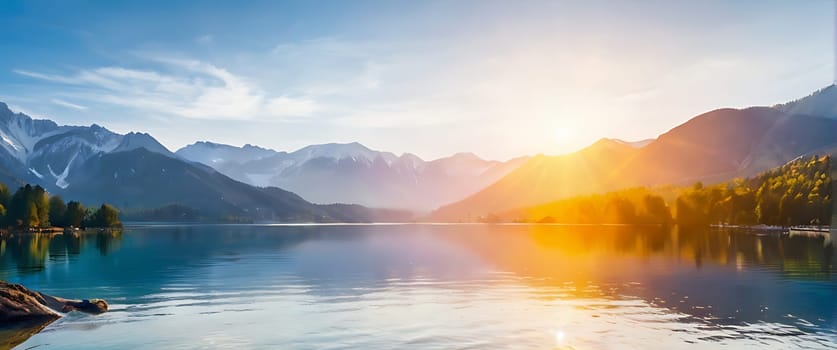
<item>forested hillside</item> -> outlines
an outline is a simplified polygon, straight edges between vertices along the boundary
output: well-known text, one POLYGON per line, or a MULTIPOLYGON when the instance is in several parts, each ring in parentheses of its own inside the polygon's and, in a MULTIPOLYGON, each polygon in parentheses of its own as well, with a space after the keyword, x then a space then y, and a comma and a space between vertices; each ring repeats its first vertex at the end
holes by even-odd
POLYGON ((831 194, 832 182, 830 176, 831 157, 812 156, 807 158, 799 158, 780 167, 744 180, 738 180, 710 187, 704 187, 698 183, 690 189, 683 191, 676 201, 676 218, 678 223, 688 225, 709 223, 748 224, 761 224, 787 226, 796 225, 829 225, 832 201, 831 194))
POLYGON ((803 225, 830 225, 832 180, 830 176, 831 156, 811 156, 794 160, 778 168, 767 171, 751 178, 735 180, 712 186, 705 186, 699 182, 690 187, 633 188, 602 194, 577 197, 519 210, 478 218, 482 221, 509 221, 576 224, 662 224, 697 225, 720 224, 751 225, 761 224, 782 226, 803 225))

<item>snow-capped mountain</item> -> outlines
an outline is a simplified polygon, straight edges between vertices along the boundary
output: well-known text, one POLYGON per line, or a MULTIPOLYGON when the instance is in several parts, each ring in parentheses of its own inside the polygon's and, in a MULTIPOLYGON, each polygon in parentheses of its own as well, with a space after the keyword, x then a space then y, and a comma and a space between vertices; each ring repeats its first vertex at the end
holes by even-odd
POLYGON ((88 126, 61 126, 50 120, 34 119, 22 113, 13 113, 5 103, 0 102, 0 146, 0 157, 4 169, 11 175, 22 181, 37 182, 49 187, 53 186, 65 190, 70 184, 67 180, 69 175, 89 159, 101 153, 110 153, 127 151, 143 147, 150 151, 170 156, 175 156, 148 134, 130 133, 126 135, 120 135, 95 124, 88 126))
POLYGON ((204 141, 200 141, 178 150, 177 154, 186 159, 204 164, 225 163, 232 159, 238 162, 244 162, 258 159, 274 155, 280 152, 247 144, 242 147, 238 147, 210 142, 204 141))
POLYGON ((425 161, 415 155, 407 153, 399 156, 392 153, 373 150, 357 142, 341 144, 333 143, 308 146, 293 152, 279 152, 251 146, 238 147, 201 142, 179 149, 176 154, 186 159, 207 165, 237 180, 257 186, 277 186, 294 192, 311 201, 319 203, 353 203, 378 207, 400 208, 416 210, 427 210, 468 195, 484 187, 508 173, 526 159, 520 158, 504 162, 483 160, 471 153, 462 153, 432 161, 425 161))
MULTIPOLYGON (((354 205, 315 205, 292 193, 274 187, 258 188, 232 179, 207 166, 189 161, 173 154, 150 135, 143 133, 118 134, 99 126, 61 126, 49 120, 38 120, 21 113, 14 113, 4 104, 0 102, 0 181, 15 190, 15 186, 28 183, 41 185, 52 193, 90 205, 109 203, 115 205, 129 217, 143 219, 164 213, 172 214, 174 219, 182 217, 177 213, 188 212, 191 219, 220 220, 252 220, 310 222, 315 221, 344 222, 401 221, 409 219, 409 213, 389 210, 370 209, 354 205)), ((247 151, 275 153, 253 147, 243 147, 247 151)))
MULTIPOLYGON (((391 153, 372 150, 358 143, 312 145, 293 152, 279 152, 250 145, 239 147, 203 142, 194 144, 172 153, 150 135, 143 133, 118 134, 98 125, 84 126, 66 126, 11 111, 7 105, 0 103, 0 181, 12 187, 25 183, 40 184, 53 193, 80 200, 109 202, 124 208, 151 208, 183 202, 209 215, 253 216, 255 210, 261 218, 284 218, 291 211, 298 218, 321 218, 305 216, 326 207, 309 207, 301 198, 293 200, 301 203, 292 211, 279 208, 277 203, 289 202, 294 194, 267 188, 255 189, 245 184, 261 187, 277 187, 298 192, 306 199, 323 204, 340 203, 361 204, 379 207, 428 210, 478 191, 513 169, 522 159, 505 162, 487 161, 470 154, 461 154, 428 162, 412 154, 395 155, 391 153), (240 188, 243 194, 229 189, 240 188), (246 183, 236 185, 233 179, 246 183)), ((343 214, 348 208, 334 207, 333 211, 319 216, 332 218, 343 214)))
POLYGON ((124 152, 133 150, 143 148, 152 152, 174 157, 174 154, 150 135, 146 133, 141 133, 131 132, 122 136, 121 140, 117 146, 109 151, 108 153, 124 152))
POLYGON ((379 157, 385 162, 389 164, 395 161, 398 157, 392 153, 386 152, 374 151, 357 142, 343 144, 333 143, 307 146, 290 154, 295 163, 303 163, 313 159, 320 158, 340 159, 349 158, 361 161, 372 161, 379 157))

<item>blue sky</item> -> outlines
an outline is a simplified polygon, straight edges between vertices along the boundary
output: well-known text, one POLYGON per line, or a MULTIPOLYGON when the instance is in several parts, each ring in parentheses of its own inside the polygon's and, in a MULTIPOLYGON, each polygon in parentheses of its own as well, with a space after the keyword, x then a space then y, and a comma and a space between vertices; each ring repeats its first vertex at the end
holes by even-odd
POLYGON ((2 1, 0 7, 0 98, 16 110, 70 124, 100 124, 118 132, 139 131, 151 133, 172 150, 201 139, 238 145, 249 143, 288 151, 313 143, 360 141, 372 148, 433 158, 467 150, 496 160, 534 153, 557 154, 578 149, 604 136, 632 140, 654 137, 697 114, 717 108, 769 105, 801 97, 832 82, 834 75, 834 1, 828 0, 791 1, 181 1, 2 1))

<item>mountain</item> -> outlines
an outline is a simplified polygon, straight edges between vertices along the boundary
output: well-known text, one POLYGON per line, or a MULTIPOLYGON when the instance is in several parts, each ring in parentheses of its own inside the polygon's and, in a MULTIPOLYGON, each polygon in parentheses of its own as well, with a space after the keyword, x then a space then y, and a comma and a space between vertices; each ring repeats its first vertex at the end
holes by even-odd
POLYGON ((308 213, 313 206, 298 196, 288 192, 272 193, 235 181, 207 167, 201 166, 140 148, 127 151, 111 153, 101 153, 88 161, 79 171, 73 173, 68 180, 73 184, 63 192, 66 197, 80 200, 86 203, 108 202, 121 208, 153 208, 176 204, 199 209, 209 215, 219 215, 249 217, 253 214, 259 219, 294 220, 312 220, 318 217, 301 217, 301 213, 308 213))
POLYGON ((0 164, 5 172, 18 180, 10 182, 38 182, 49 188, 65 188, 70 185, 66 180, 69 175, 89 158, 101 152, 110 152, 120 145, 124 135, 119 135, 95 124, 88 127, 80 126, 60 126, 49 120, 33 119, 25 114, 12 112, 5 103, 0 103, 0 137, 2 141, 0 151, 0 164))
POLYGON ((829 110, 829 99, 837 89, 831 86, 802 99, 784 105, 738 109, 723 108, 699 115, 661 135, 643 147, 627 150, 630 146, 623 142, 599 142, 581 151, 569 155, 554 157, 539 156, 532 159, 518 169, 481 191, 460 201, 440 208, 431 215, 434 219, 451 221, 466 220, 514 209, 533 206, 573 196, 637 186, 682 185, 697 182, 717 183, 739 177, 748 177, 783 164, 801 155, 824 152, 837 146, 837 118, 826 114, 829 110), (790 113, 794 111, 820 113, 816 115, 790 113), (622 145, 621 149, 613 146, 614 143, 622 145))
POLYGON ((433 219, 445 221, 474 220, 478 217, 509 210, 514 208, 530 206, 534 203, 542 203, 582 194, 606 191, 612 188, 613 184, 608 183, 608 177, 612 170, 625 162, 641 150, 625 142, 611 139, 601 139, 589 147, 574 153, 558 156, 538 155, 528 160, 521 166, 488 187, 458 202, 441 207, 432 214, 433 219))
POLYGON ((837 85, 833 84, 817 91, 810 95, 800 99, 783 104, 773 106, 777 109, 792 115, 803 115, 818 116, 830 118, 837 118, 837 85))
POLYGON ((198 209, 203 216, 212 218, 239 219, 293 222, 369 221, 392 220, 403 213, 370 210, 366 208, 343 205, 326 206, 313 204, 290 192, 276 188, 259 188, 236 181, 208 167, 171 157, 141 147, 129 151, 100 154, 90 160, 69 178, 73 185, 63 192, 66 197, 80 200, 86 203, 110 203, 122 208, 158 208, 175 204, 198 209))
POLYGON ((500 213, 484 219, 494 222, 544 222, 570 224, 664 224, 675 222, 679 225, 692 227, 721 222, 733 225, 809 225, 813 223, 828 225, 831 219, 830 177, 832 157, 820 155, 814 156, 802 156, 780 166, 747 178, 718 183, 712 186, 668 186, 656 190, 642 187, 568 198, 531 207, 500 213))
POLYGON ((271 150, 262 148, 248 144, 242 147, 238 147, 210 142, 200 141, 186 147, 182 148, 176 152, 179 156, 192 161, 204 164, 224 164, 232 161, 240 163, 259 159, 277 154, 278 152, 271 150))
POLYGON ((146 133, 139 133, 131 132, 122 136, 120 143, 108 153, 114 153, 131 151, 137 149, 144 149, 154 153, 156 153, 170 157, 175 157, 175 155, 150 135, 146 133))
POLYGON ((260 188, 236 181, 207 166, 185 160, 171 152, 150 135, 142 133, 117 134, 95 124, 89 127, 79 126, 60 126, 51 121, 34 119, 21 113, 12 113, 5 104, 0 103, 0 137, 3 141, 0 150, 0 180, 13 187, 22 183, 40 184, 52 193, 91 205, 110 203, 127 212, 163 207, 185 208, 204 219, 336 222, 409 220, 408 213, 388 210, 373 209, 352 205, 319 205, 313 204, 290 192, 277 188, 260 188))
POLYGON ((120 135, 95 124, 88 126, 61 126, 50 120, 32 118, 24 114, 12 112, 5 103, 0 102, 0 137, 2 141, 0 151, 0 165, 14 179, 5 179, 10 183, 29 182, 42 183, 45 187, 66 189, 70 184, 68 177, 75 172, 88 160, 101 153, 115 153, 142 148, 174 158, 172 153, 148 134, 140 133, 131 133, 120 135))
POLYGON ((694 182, 708 175, 719 174, 729 174, 733 177, 735 172, 745 166, 749 155, 758 151, 757 146, 767 133, 785 114, 781 111, 765 107, 756 107, 741 110, 733 109, 721 109, 702 114, 663 134, 626 162, 614 174, 614 181, 640 185, 650 185, 688 181, 694 182))
POLYGON ((618 139, 610 139, 615 142, 622 143, 630 146, 636 148, 641 148, 648 145, 649 144, 655 140, 656 139, 647 139, 636 141, 626 141, 618 139))
POLYGON ((308 146, 293 152, 279 152, 248 145, 240 147, 201 142, 179 149, 175 154, 186 159, 207 165, 235 179, 257 186, 276 186, 298 193, 305 199, 318 203, 355 203, 368 206, 410 209, 422 211, 462 198, 483 188, 511 171, 523 162, 526 158, 519 158, 504 162, 484 160, 471 153, 462 153, 431 161, 425 161, 415 155, 407 153, 397 157, 394 153, 372 150, 357 142, 341 144, 333 143, 308 146))

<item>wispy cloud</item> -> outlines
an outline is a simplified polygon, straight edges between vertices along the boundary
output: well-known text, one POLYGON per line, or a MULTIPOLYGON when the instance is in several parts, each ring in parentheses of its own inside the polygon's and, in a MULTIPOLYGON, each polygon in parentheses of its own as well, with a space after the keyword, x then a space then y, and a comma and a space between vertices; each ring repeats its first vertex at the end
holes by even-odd
POLYGON ((59 99, 53 99, 50 101, 54 104, 61 106, 72 108, 78 110, 86 110, 89 108, 88 107, 81 105, 73 103, 59 99))
MULTIPOLYGON (((156 70, 143 70, 114 66, 80 70, 69 74, 51 74, 19 69, 13 72, 27 77, 60 84, 83 87, 82 91, 63 94, 78 100, 85 100, 95 103, 106 103, 166 115, 197 119, 248 120, 278 120, 284 118, 310 116, 319 109, 319 105, 312 97, 283 94, 274 96, 267 93, 256 84, 223 68, 203 61, 151 56, 150 61, 161 66, 156 70)), ((76 109, 86 109, 87 107, 55 98, 52 103, 76 109)))
POLYGON ((79 81, 73 78, 56 75, 41 73, 20 69, 14 69, 13 72, 23 76, 42 80, 51 82, 73 84, 79 81))
MULTIPOLYGON (((222 120, 303 121, 340 127, 383 128, 435 125, 470 119, 470 115, 461 109, 451 107, 449 101, 460 100, 459 87, 451 86, 439 90, 437 83, 445 75, 423 75, 423 71, 430 70, 442 59, 429 54, 423 57, 415 54, 416 50, 423 51, 426 47, 408 42, 390 43, 350 40, 334 37, 324 37, 318 39, 291 41, 277 45, 267 52, 252 56, 244 54, 235 63, 236 73, 215 63, 169 54, 134 52, 132 65, 94 67, 62 72, 21 69, 13 70, 19 75, 54 84, 57 97, 77 105, 84 105, 95 111, 99 105, 126 107, 148 117, 174 116, 191 119, 222 120), (430 64, 426 56, 434 56, 430 64), (438 98, 450 100, 443 103, 438 98)), ((195 41, 205 41, 210 39, 199 37, 195 41)))

